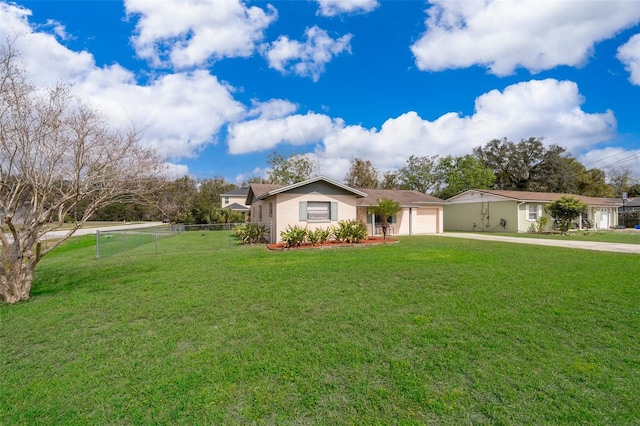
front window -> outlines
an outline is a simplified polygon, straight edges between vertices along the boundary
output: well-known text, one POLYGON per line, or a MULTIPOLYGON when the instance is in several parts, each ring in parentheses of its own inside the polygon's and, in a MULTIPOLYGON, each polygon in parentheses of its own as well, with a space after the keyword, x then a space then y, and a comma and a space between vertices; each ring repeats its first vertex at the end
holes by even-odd
POLYGON ((542 215, 542 205, 528 205, 527 204, 526 209, 527 220, 532 221, 537 221, 542 215))
POLYGON ((331 202, 307 202, 307 220, 311 221, 318 220, 327 221, 331 219, 331 202))

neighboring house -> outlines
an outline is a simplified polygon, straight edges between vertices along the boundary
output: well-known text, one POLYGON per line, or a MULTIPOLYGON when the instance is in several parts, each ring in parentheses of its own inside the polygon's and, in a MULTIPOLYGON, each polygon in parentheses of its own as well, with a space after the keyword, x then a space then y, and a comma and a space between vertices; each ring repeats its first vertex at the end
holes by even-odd
POLYGON ((369 235, 374 234, 377 228, 375 217, 367 212, 368 206, 377 204, 377 198, 391 198, 401 203, 402 210, 392 223, 394 235, 403 235, 426 233, 441 233, 443 229, 442 213, 444 201, 415 191, 397 191, 356 189, 324 177, 320 176, 299 183, 288 185, 252 184, 249 189, 245 203, 251 206, 251 222, 271 222, 271 243, 277 242, 281 232, 292 226, 298 225, 309 229, 326 228, 334 225, 341 220, 358 219, 369 225, 369 235))
POLYGON ((247 215, 250 209, 246 204, 247 195, 249 191, 249 188, 239 188, 229 192, 221 194, 221 207, 224 209, 230 209, 236 212, 241 212, 245 216, 245 220, 247 219, 247 215))
MULTIPOLYGON (((618 211, 621 202, 616 202, 609 199, 570 194, 530 192, 499 190, 480 190, 472 189, 461 193, 447 200, 444 210, 444 231, 528 232, 542 215, 549 217, 545 210, 545 206, 563 196, 571 196, 580 200, 588 205, 586 214, 577 219, 574 226, 579 229, 607 229, 617 225, 618 211)), ((548 228, 553 227, 553 219, 549 218, 548 228)))
POLYGON ((626 199, 622 205, 618 210, 618 223, 631 228, 640 225, 640 197, 635 197, 626 199))

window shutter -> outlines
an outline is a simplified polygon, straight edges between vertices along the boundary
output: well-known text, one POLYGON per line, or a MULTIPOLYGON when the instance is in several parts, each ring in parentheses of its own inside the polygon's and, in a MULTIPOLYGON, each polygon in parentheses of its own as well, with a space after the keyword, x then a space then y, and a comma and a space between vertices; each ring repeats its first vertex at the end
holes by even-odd
POLYGON ((307 202, 305 201, 300 201, 299 204, 299 220, 302 221, 307 221, 307 202))
POLYGON ((338 220, 338 203, 336 202, 331 202, 331 207, 330 218, 333 222, 334 221, 338 220))
POLYGON ((370 224, 372 223, 372 219, 373 215, 370 213, 368 213, 367 216, 367 223, 370 224))
POLYGON ((539 220, 542 216, 543 210, 542 205, 538 205, 537 208, 538 215, 537 213, 537 216, 539 220))

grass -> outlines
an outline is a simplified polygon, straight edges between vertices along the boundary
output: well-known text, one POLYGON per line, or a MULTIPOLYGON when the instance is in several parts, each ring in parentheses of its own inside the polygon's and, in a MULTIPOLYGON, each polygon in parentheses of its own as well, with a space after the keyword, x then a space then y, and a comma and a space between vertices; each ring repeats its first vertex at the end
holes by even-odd
POLYGON ((207 240, 196 233, 184 233, 171 239, 177 250, 170 255, 146 255, 133 250, 96 261, 93 237, 75 237, 42 261, 30 301, 14 306, 0 306, 0 366, 3 372, 0 390, 0 424, 567 424, 638 424, 640 420, 640 339, 636 338, 640 323, 639 256, 491 242, 430 237, 404 237, 399 244, 361 248, 271 252, 260 246, 180 253, 207 240))
POLYGON ((508 236, 512 237, 533 238, 567 240, 589 241, 600 242, 635 244, 640 244, 640 231, 633 230, 619 231, 597 230, 596 231, 591 230, 587 231, 570 231, 568 235, 564 236, 558 233, 551 234, 547 233, 538 234, 536 233, 491 233, 491 235, 508 236))

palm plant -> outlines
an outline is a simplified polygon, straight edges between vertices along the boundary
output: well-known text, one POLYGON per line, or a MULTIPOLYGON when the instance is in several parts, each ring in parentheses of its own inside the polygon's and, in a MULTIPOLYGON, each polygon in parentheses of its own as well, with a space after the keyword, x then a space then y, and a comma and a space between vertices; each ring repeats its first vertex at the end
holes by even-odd
POLYGON ((386 239, 386 235, 388 230, 389 225, 388 220, 394 215, 398 213, 401 209, 400 203, 390 199, 382 198, 377 200, 377 205, 370 206, 368 210, 369 212, 381 217, 381 227, 383 234, 383 239, 386 239))

